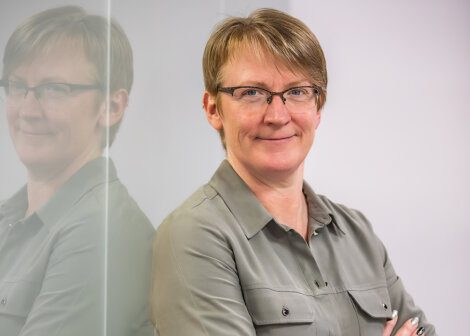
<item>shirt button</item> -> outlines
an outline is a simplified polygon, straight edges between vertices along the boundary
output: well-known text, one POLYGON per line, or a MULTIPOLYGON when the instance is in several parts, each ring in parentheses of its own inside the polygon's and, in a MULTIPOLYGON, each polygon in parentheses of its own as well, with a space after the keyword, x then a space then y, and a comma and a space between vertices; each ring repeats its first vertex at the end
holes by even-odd
POLYGON ((382 304, 382 305, 385 311, 386 309, 387 311, 388 307, 386 303, 384 303, 382 304))
POLYGON ((284 316, 288 316, 290 312, 288 308, 287 307, 283 307, 281 311, 282 315, 284 316))
POLYGON ((6 305, 7 301, 7 298, 5 297, 3 297, 0 302, 1 305, 6 305))

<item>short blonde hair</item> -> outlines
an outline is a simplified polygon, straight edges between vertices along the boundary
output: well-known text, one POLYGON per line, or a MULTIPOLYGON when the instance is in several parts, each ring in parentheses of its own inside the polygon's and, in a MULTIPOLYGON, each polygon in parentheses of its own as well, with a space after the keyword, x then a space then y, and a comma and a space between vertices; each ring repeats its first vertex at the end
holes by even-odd
MULTIPOLYGON (((18 26, 9 39, 4 52, 2 78, 7 79, 16 68, 33 60, 38 55, 46 53, 53 47, 60 46, 69 41, 74 45, 82 49, 87 58, 94 66, 96 71, 95 75, 97 83, 104 89, 108 86, 111 93, 123 88, 130 94, 133 81, 133 57, 131 45, 125 33, 118 23, 103 16, 88 14, 82 7, 70 6, 64 6, 46 10, 30 17, 24 22, 18 26), (108 51, 110 56, 110 63, 108 66, 108 51)), ((109 131, 109 145, 111 145, 120 126, 120 122, 111 127, 109 131)), ((107 145, 103 139, 102 147, 107 145)))
MULTIPOLYGON (((327 75, 326 62, 323 51, 316 37, 302 21, 278 10, 265 8, 256 10, 247 17, 231 17, 224 20, 217 25, 211 35, 206 45, 203 56, 203 72, 205 88, 209 94, 216 96, 222 81, 222 68, 242 48, 248 48, 259 56, 266 54, 271 56, 292 71, 303 73, 311 83, 319 88, 319 95, 317 99, 317 108, 321 109, 326 101, 327 75)), ((219 131, 224 149, 226 148, 224 130, 219 131)))
POLYGON ((216 95, 222 79, 222 68, 241 47, 248 47, 255 52, 266 52, 293 71, 302 73, 316 86, 320 89, 318 104, 318 109, 322 108, 326 100, 327 74, 325 57, 321 47, 316 37, 306 25, 298 19, 278 10, 265 8, 254 11, 247 17, 231 17, 218 24, 207 42, 203 56, 203 70, 205 89, 212 95, 216 95))

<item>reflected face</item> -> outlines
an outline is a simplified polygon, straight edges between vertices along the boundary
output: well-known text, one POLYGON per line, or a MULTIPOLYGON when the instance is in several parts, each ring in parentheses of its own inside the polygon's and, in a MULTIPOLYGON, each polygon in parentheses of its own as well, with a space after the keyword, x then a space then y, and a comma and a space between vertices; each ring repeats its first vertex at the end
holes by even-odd
MULTIPOLYGON (((253 109, 229 94, 219 92, 218 108, 217 113, 221 119, 215 119, 210 123, 218 130, 223 129, 226 143, 227 157, 234 167, 239 167, 254 176, 266 176, 266 174, 287 173, 293 173, 303 166, 303 162, 311 147, 314 139, 315 131, 320 121, 320 113, 314 103, 308 109, 296 108, 291 106, 287 107, 279 96, 274 96, 270 104, 266 103, 253 109)), ((313 85, 302 75, 291 71, 268 55, 259 58, 248 52, 241 52, 222 68, 222 86, 226 87, 243 86, 255 86, 275 92, 280 92, 293 87, 313 85)), ((246 92, 247 95, 256 95, 256 92, 246 92)))
MULTIPOLYGON (((31 89, 25 96, 15 98, 11 94, 7 99, 7 112, 10 134, 18 155, 21 160, 29 170, 42 169, 49 169, 56 170, 61 167, 65 167, 74 163, 81 165, 100 154, 100 95, 99 90, 75 90, 65 97, 58 97, 54 88, 42 90, 42 97, 37 97, 31 89)), ((14 69, 8 79, 22 86, 33 87, 46 83, 94 84, 94 66, 88 61, 83 53, 74 48, 66 48, 60 45, 48 53, 14 69)))

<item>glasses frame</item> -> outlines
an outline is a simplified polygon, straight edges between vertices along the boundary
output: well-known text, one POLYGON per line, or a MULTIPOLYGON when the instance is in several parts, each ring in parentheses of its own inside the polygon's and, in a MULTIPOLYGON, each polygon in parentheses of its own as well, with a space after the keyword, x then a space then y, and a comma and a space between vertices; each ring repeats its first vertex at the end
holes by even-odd
POLYGON ((267 89, 255 86, 244 86, 222 87, 218 87, 216 91, 229 94, 233 97, 234 92, 236 89, 240 89, 244 88, 249 89, 251 88, 261 90, 266 92, 270 95, 266 99, 267 105, 271 104, 274 96, 279 96, 285 106, 287 100, 284 96, 285 93, 294 89, 310 88, 314 89, 314 93, 316 97, 315 99, 316 105, 318 102, 318 98, 320 94, 321 90, 318 86, 312 85, 307 85, 303 86, 295 86, 279 92, 271 91, 267 90, 267 89))
MULTIPOLYGON (((43 98, 40 92, 40 88, 53 84, 57 84, 64 85, 68 87, 71 94, 75 91, 102 90, 102 86, 98 84, 80 84, 60 82, 45 82, 31 87, 24 85, 25 93, 22 99, 25 99, 31 90, 34 94, 35 98, 40 102, 43 98)), ((0 82, 0 87, 4 87, 6 95, 8 96, 10 95, 9 91, 9 87, 11 82, 16 83, 22 83, 19 81, 1 79, 0 82)))

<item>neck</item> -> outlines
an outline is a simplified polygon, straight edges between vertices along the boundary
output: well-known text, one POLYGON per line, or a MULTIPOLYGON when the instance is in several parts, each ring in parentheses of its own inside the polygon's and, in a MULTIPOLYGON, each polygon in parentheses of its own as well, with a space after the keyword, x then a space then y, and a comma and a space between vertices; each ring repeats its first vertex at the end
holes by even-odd
POLYGON ((307 239, 308 217, 308 210, 306 201, 303 192, 303 163, 293 172, 281 174, 280 173, 272 174, 254 174, 243 168, 243 166, 233 162, 229 158, 229 161, 236 172, 254 193, 257 198, 277 222, 288 226, 296 231, 305 239, 307 239))
POLYGON ((28 167, 28 180, 27 184, 28 204, 28 208, 26 212, 26 217, 32 214, 44 205, 66 181, 70 179, 77 171, 87 163, 98 157, 100 153, 94 153, 79 157, 68 163, 51 167, 28 167))

